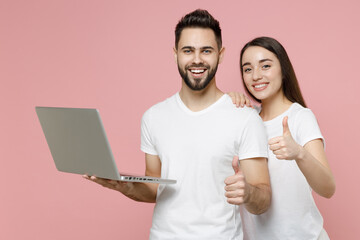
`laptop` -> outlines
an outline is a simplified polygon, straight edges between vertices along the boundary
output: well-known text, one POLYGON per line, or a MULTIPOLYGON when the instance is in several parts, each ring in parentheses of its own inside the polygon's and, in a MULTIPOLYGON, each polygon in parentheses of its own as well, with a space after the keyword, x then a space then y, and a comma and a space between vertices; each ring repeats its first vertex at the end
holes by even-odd
POLYGON ((40 107, 36 106, 35 109, 56 167, 59 171, 63 172, 100 177, 101 178, 131 182, 145 182, 167 184, 174 184, 177 180, 159 178, 146 176, 134 176, 119 173, 101 120, 98 109, 80 108, 70 108, 40 107))

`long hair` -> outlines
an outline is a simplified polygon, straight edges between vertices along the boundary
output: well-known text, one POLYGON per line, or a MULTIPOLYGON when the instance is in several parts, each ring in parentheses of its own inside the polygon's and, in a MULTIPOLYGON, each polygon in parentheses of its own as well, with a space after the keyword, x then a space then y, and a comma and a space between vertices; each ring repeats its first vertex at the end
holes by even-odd
POLYGON ((242 48, 240 56, 240 66, 241 74, 244 86, 246 91, 252 98, 258 102, 262 101, 253 96, 249 91, 246 86, 244 82, 242 67, 242 58, 244 53, 246 49, 252 46, 258 46, 266 49, 274 54, 278 59, 280 63, 282 76, 282 90, 285 96, 288 100, 292 102, 296 102, 300 104, 304 107, 306 107, 306 105, 301 92, 296 75, 290 60, 286 51, 282 45, 276 40, 272 38, 268 37, 259 37, 254 39, 249 42, 242 48))
POLYGON ((181 18, 181 19, 176 26, 175 31, 175 48, 177 49, 181 34, 182 30, 186 28, 192 28, 196 27, 205 28, 209 28, 213 30, 219 50, 221 49, 222 45, 221 29, 219 23, 208 11, 200 9, 197 9, 181 18))

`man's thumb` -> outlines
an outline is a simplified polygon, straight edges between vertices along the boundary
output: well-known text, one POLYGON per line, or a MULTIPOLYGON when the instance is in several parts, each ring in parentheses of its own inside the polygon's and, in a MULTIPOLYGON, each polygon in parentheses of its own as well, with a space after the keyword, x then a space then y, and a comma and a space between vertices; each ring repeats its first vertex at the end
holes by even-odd
POLYGON ((240 170, 239 164, 239 160, 238 156, 234 156, 232 162, 232 166, 234 170, 235 174, 239 172, 240 170))

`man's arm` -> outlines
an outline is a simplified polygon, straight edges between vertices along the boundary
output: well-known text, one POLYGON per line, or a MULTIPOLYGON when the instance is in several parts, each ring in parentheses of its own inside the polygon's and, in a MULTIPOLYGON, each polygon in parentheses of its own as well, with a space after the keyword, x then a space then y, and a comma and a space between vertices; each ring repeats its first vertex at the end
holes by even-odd
MULTIPOLYGON (((158 184, 154 183, 129 182, 111 180, 100 178, 93 176, 84 176, 84 178, 88 179, 103 186, 104 187, 121 192, 127 197, 136 201, 153 203, 156 202, 156 199, 158 184)), ((161 162, 158 156, 156 155, 145 154, 146 168, 145 172, 146 176, 159 177, 161 176, 161 162)))
POLYGON ((228 177, 225 181, 226 186, 225 187, 226 192, 225 195, 228 199, 229 203, 238 205, 245 204, 245 206, 250 213, 256 214, 260 214, 264 212, 269 208, 271 201, 271 193, 270 180, 268 171, 267 162, 266 158, 254 158, 241 160, 239 165, 239 161, 237 155, 233 160, 232 164, 235 172, 235 175, 228 177))

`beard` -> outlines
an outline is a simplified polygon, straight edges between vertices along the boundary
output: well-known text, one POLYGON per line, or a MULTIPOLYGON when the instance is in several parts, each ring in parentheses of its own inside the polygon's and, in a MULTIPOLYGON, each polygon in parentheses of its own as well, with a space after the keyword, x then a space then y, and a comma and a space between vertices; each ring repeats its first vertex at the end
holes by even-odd
POLYGON ((199 91, 205 89, 214 77, 217 71, 218 66, 218 62, 215 68, 211 69, 209 65, 201 64, 195 64, 185 67, 185 71, 181 69, 179 65, 178 64, 178 69, 181 76, 187 86, 191 89, 195 91, 199 91), (188 69, 193 67, 196 68, 205 68, 208 73, 207 77, 205 79, 201 78, 194 78, 192 82, 189 78, 189 74, 188 69))

